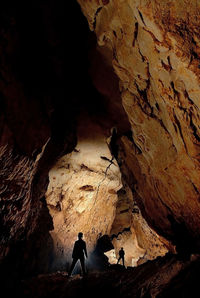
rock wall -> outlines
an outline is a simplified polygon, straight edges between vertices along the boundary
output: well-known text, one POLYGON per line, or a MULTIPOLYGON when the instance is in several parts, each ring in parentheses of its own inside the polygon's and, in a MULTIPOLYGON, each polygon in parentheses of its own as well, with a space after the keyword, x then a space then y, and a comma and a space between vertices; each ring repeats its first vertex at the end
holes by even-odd
POLYGON ((200 195, 199 180, 200 176, 199 155, 200 151, 199 102, 200 87, 199 82, 199 55, 200 51, 199 20, 200 4, 196 1, 169 1, 127 0, 89 1, 78 0, 84 14, 88 21, 90 29, 96 33, 98 44, 101 48, 106 48, 106 58, 110 57, 115 72, 120 80, 119 86, 123 105, 125 109, 132 127, 133 140, 123 137, 120 144, 124 155, 123 159, 136 181, 135 188, 139 196, 138 203, 147 221, 159 232, 176 243, 180 250, 184 245, 184 249, 193 250, 199 245, 199 235, 200 221, 199 217, 200 205, 200 195))
POLYGON ((125 266, 137 266, 137 265, 156 258, 159 256, 164 256, 168 252, 169 246, 168 242, 164 240, 150 228, 145 220, 142 216, 141 212, 137 205, 136 200, 135 193, 133 193, 126 183, 122 179, 123 183, 123 187, 118 193, 118 200, 116 208, 116 213, 115 218, 112 225, 111 234, 112 241, 114 248, 114 250, 106 254, 111 262, 112 263, 116 264, 119 257, 119 251, 122 246, 125 252, 125 266))
POLYGON ((66 263, 71 263, 71 258, 73 246, 79 232, 83 232, 87 244, 87 248, 89 255, 94 251, 98 239, 105 234, 109 235, 115 215, 116 205, 118 198, 117 191, 122 187, 120 171, 116 161, 112 156, 109 150, 104 133, 101 127, 87 118, 80 122, 78 129, 78 142, 76 147, 73 152, 60 158, 49 173, 49 179, 50 181, 46 195, 46 199, 50 213, 53 219, 54 229, 51 233, 54 243, 55 259, 52 268, 66 268, 66 263))
POLYGON ((0 173, 0 271, 2 284, 7 285, 8 290, 21 276, 47 271, 52 249, 52 240, 48 232, 53 228, 52 221, 44 197, 48 183, 48 173, 55 161, 59 156, 72 151, 76 144, 75 119, 82 106, 78 104, 80 98, 79 94, 89 93, 88 88, 87 60, 85 59, 88 49, 86 45, 89 30, 85 19, 81 13, 78 4, 74 2, 69 4, 72 14, 76 14, 80 19, 81 35, 84 41, 81 54, 76 52, 81 41, 81 37, 77 40, 74 33, 70 34, 66 20, 62 17, 64 1, 58 4, 53 0, 48 1, 37 1, 31 2, 22 1, 18 4, 10 1, 0 3, 0 21, 1 27, 0 38, 1 42, 0 50, 0 173), (85 87, 74 92, 74 73, 78 64, 80 77, 76 76, 76 80, 85 87), (66 65, 71 77, 71 81, 65 74, 66 65), (68 55, 77 62, 69 63, 68 55), (67 46, 69 41, 74 45, 73 49, 67 46), (65 100, 72 97, 73 101, 65 100), (66 34, 69 38, 66 43, 66 34))

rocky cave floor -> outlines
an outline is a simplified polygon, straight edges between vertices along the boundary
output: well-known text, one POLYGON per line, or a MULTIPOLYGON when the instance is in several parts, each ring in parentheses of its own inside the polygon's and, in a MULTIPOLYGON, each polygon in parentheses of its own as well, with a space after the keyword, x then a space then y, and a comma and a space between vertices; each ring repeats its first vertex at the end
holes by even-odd
POLYGON ((153 261, 149 261, 137 267, 129 267, 125 268, 120 265, 111 265, 104 271, 90 271, 84 278, 77 274, 69 278, 66 272, 58 272, 49 274, 45 274, 22 280, 18 285, 14 295, 18 297, 66 297, 138 297, 164 297, 168 298, 175 297, 199 297, 198 291, 199 287, 200 265, 200 255, 192 255, 188 258, 181 258, 177 255, 168 254, 164 257, 159 257, 153 261))

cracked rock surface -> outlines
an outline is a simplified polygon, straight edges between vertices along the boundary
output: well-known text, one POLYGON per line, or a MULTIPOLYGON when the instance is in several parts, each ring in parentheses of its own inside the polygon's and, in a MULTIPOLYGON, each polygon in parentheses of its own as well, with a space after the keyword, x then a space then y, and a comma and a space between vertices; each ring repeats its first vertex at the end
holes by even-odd
POLYGON ((180 245, 180 232, 184 238, 190 251, 199 245, 200 211, 200 166, 199 162, 200 146, 200 128, 199 124, 200 114, 199 110, 200 106, 199 56, 200 50, 199 19, 199 3, 195 1, 151 1, 145 0, 117 1, 78 0, 84 14, 87 17, 90 29, 96 33, 99 47, 108 53, 115 72, 118 76, 122 102, 132 127, 133 140, 131 141, 124 137, 121 141, 123 145, 124 155, 124 161, 137 181, 136 189, 139 196, 143 214, 149 223, 153 226, 163 235, 180 245))
POLYGON ((110 234, 111 227, 115 216, 116 203, 118 198, 117 191, 122 187, 120 170, 116 162, 112 157, 106 142, 106 138, 102 132, 101 127, 87 120, 78 129, 78 142, 75 150, 71 153, 60 158, 51 170, 49 174, 50 181, 46 195, 47 202, 54 224, 54 229, 51 233, 54 241, 56 260, 57 263, 66 264, 67 261, 71 263, 71 254, 74 242, 77 238, 78 232, 82 231, 87 244, 88 251, 90 252, 94 250, 97 240, 101 235, 110 234))
POLYGON ((154 259, 159 256, 164 256, 168 250, 167 245, 167 241, 164 243, 161 237, 154 231, 150 228, 144 218, 143 218, 134 198, 133 194, 128 186, 125 183, 124 186, 118 193, 118 200, 116 208, 116 213, 114 221, 112 227, 111 232, 112 242, 115 249, 105 254, 109 257, 109 263, 115 264, 119 256, 119 251, 122 246, 125 252, 125 266, 136 266, 149 260, 154 259))
POLYGON ((54 229, 50 232, 54 242, 54 253, 52 269, 66 269, 71 261, 71 255, 74 242, 77 238, 77 234, 81 231, 84 235, 89 254, 88 264, 92 266, 93 259, 89 255, 95 251, 97 240, 104 235, 108 235, 112 241, 114 249, 105 253, 109 259, 109 263, 113 264, 117 263, 119 249, 124 246, 125 254, 125 266, 137 266, 138 261, 143 262, 165 255, 168 250, 157 234, 151 229, 142 217, 141 213, 134 200, 132 192, 128 186, 124 187, 122 181, 120 170, 117 162, 111 154, 108 146, 109 138, 106 138, 104 130, 89 118, 85 118, 78 126, 78 142, 76 147, 72 153, 65 155, 59 159, 49 173, 49 181, 50 181, 46 195, 47 205, 53 220, 54 229))

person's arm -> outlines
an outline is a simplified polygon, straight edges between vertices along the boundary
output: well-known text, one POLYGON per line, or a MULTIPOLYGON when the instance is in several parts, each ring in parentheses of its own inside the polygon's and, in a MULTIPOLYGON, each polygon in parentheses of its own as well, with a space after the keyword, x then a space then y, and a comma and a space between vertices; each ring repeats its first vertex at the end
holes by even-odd
POLYGON ((87 253, 86 244, 85 242, 84 245, 84 250, 86 258, 88 257, 87 253))
POLYGON ((75 256, 75 249, 76 243, 75 241, 72 253, 72 258, 76 257, 75 256))

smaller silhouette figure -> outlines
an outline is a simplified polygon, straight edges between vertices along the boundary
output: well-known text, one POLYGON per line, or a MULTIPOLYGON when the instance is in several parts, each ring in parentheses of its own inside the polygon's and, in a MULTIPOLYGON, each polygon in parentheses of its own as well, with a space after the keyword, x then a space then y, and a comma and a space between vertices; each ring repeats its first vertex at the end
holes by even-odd
POLYGON ((85 266, 85 261, 84 252, 87 259, 87 254, 86 243, 83 239, 82 241, 83 234, 84 233, 80 232, 78 234, 78 240, 75 242, 73 250, 72 255, 73 260, 70 268, 69 273, 68 275, 71 276, 73 270, 78 260, 80 260, 83 275, 87 274, 86 273, 85 266))
POLYGON ((119 256, 117 264, 119 263, 122 258, 123 267, 124 265, 124 259, 125 251, 123 250, 123 246, 119 251, 119 256))

